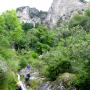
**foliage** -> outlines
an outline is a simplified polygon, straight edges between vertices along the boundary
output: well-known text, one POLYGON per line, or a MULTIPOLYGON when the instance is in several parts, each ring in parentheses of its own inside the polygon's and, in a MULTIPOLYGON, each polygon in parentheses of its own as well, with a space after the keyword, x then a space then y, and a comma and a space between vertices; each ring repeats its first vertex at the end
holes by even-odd
MULTIPOLYGON (((20 24, 20 23, 16 15, 15 11, 11 10, 13 11, 8 11, 0 15, 0 89, 3 90, 14 90, 17 79, 16 71, 17 72, 21 69, 26 67, 27 64, 29 64, 36 69, 38 69, 39 70, 41 75, 44 75, 47 79, 52 80, 52 81, 57 79, 60 76, 64 75, 64 73, 69 73, 70 75, 74 75, 75 78, 70 79, 70 85, 76 86, 77 90, 85 90, 85 89, 89 90, 90 88, 90 10, 87 10, 80 14, 73 16, 69 22, 65 22, 60 25, 61 26, 54 29, 56 30, 51 30, 45 26, 41 25, 37 25, 37 27, 33 27, 29 24, 20 24), (4 72, 4 67, 6 67, 9 69, 4 72), (4 65, 2 65, 2 62, 5 62, 4 65)), ((38 82, 33 81, 32 86, 34 87, 32 88, 37 87, 38 82)))
POLYGON ((49 31, 48 28, 47 28, 43 26, 37 26, 39 27, 28 30, 21 41, 17 43, 18 48, 21 49, 19 48, 23 49, 21 48, 26 49, 28 49, 26 50, 31 49, 40 54, 42 54, 42 53, 47 51, 51 49, 49 48, 52 47, 56 45, 56 44, 55 40, 56 36, 53 31, 49 31))
POLYGON ((33 24, 29 23, 23 23, 22 26, 23 30, 26 32, 30 29, 34 28, 33 27, 33 24))
POLYGON ((50 80, 54 80, 59 76, 60 72, 61 74, 67 72, 71 72, 72 68, 72 67, 69 61, 58 61, 58 62, 53 65, 54 64, 50 65, 49 66, 47 70, 49 72, 46 74, 48 78, 49 76, 50 80))
POLYGON ((64 26, 57 28, 57 34, 58 32, 57 37, 58 37, 60 41, 57 46, 58 47, 55 47, 45 54, 43 54, 42 59, 43 60, 45 65, 44 68, 46 68, 43 73, 44 73, 45 76, 49 78, 49 80, 54 80, 60 75, 67 72, 70 73, 74 74, 76 78, 75 78, 69 82, 71 82, 71 85, 75 86, 77 89, 78 90, 85 90, 86 87, 87 89, 88 90, 89 90, 90 86, 89 84, 90 82, 90 77, 89 79, 90 72, 89 68, 90 68, 89 66, 90 62, 89 64, 90 56, 90 33, 84 30, 85 29, 81 26, 75 26, 71 28, 67 27, 69 26, 68 25, 64 26), (65 61, 69 63, 70 64, 64 63, 66 65, 63 65, 63 61, 65 61), (66 32, 66 35, 65 33, 63 37, 63 33, 65 32, 66 32), (68 66, 70 66, 70 70, 69 68, 68 66), (66 68, 67 66, 68 70, 66 68), (62 71, 64 72, 61 72, 62 71))
POLYGON ((4 24, 3 26, 4 30, 6 30, 11 31, 16 29, 21 26, 20 25, 20 24, 16 15, 16 13, 13 9, 12 11, 8 11, 2 14, 2 17, 4 21, 3 20, 4 24))
POLYGON ((8 73, 7 69, 8 70, 6 65, 4 61, 3 63, 0 59, 0 89, 6 90, 6 87, 4 85, 8 86, 7 85, 7 71, 8 73))
POLYGON ((23 59, 22 59, 19 64, 20 68, 20 70, 26 67, 28 63, 27 64, 27 60, 23 59))
POLYGON ((90 10, 86 10, 83 15, 79 15, 79 14, 74 16, 73 18, 72 16, 72 20, 71 18, 69 26, 72 27, 79 25, 83 27, 85 31, 90 32, 90 28, 89 30, 90 26, 90 10))

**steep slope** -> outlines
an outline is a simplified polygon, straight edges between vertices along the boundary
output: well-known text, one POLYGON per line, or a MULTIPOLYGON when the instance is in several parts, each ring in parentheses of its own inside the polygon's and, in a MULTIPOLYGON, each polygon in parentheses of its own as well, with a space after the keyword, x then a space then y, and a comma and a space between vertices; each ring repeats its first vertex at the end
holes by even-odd
POLYGON ((88 6, 86 2, 83 1, 85 0, 53 0, 53 2, 48 12, 48 14, 46 18, 45 22, 48 26, 52 28, 52 27, 56 26, 56 25, 59 19, 60 20, 65 20, 71 17, 72 14, 77 11, 81 10, 85 10, 89 8, 89 4, 88 6))

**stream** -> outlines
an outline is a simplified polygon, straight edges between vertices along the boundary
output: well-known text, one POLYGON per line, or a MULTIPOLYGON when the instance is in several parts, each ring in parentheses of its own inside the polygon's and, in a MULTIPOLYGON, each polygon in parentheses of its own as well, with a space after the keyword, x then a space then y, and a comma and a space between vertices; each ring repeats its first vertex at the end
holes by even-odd
POLYGON ((17 73, 18 77, 18 82, 20 85, 22 89, 23 90, 27 90, 25 85, 23 81, 20 80, 20 75, 18 74, 17 73))

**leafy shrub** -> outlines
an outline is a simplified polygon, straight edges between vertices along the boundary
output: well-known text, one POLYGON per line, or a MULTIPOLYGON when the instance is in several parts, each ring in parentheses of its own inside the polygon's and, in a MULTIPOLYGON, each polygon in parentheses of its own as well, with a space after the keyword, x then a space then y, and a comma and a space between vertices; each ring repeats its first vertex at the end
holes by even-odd
POLYGON ((69 61, 60 61, 58 62, 53 65, 49 65, 48 70, 47 68, 48 73, 47 76, 50 80, 54 80, 58 77, 60 73, 71 72, 72 71, 72 67, 69 61))
POLYGON ((21 59, 19 65, 19 69, 25 68, 26 67, 28 63, 26 59, 21 59))
POLYGON ((70 27, 74 27, 78 25, 83 27, 86 32, 90 32, 90 28, 89 30, 90 26, 90 10, 86 10, 83 15, 79 15, 79 14, 74 16, 70 21, 69 24, 70 27))
POLYGON ((17 77, 16 75, 13 71, 9 70, 9 72, 7 76, 8 76, 8 88, 7 86, 8 90, 16 90, 17 77))
POLYGON ((23 30, 26 32, 30 29, 32 29, 34 27, 32 23, 23 23, 22 26, 23 30))
POLYGON ((0 60, 0 89, 3 90, 7 90, 7 86, 8 82, 7 79, 7 75, 8 69, 6 63, 0 60))
POLYGON ((34 52, 31 53, 33 58, 37 58, 38 56, 38 54, 34 52))
POLYGON ((4 62, 0 60, 0 90, 13 90, 11 89, 15 90, 15 86, 17 79, 16 81, 17 76, 16 78, 14 72, 11 72, 11 71, 5 62, 4 62))

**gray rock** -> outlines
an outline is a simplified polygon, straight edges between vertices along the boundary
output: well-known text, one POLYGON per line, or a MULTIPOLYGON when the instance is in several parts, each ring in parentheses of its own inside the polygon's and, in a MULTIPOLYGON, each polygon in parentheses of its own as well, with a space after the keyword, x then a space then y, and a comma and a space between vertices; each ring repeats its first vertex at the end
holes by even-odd
POLYGON ((48 26, 52 28, 53 27, 57 25, 58 20, 61 20, 59 19, 64 20, 69 19, 73 14, 74 13, 78 11, 82 11, 90 8, 90 6, 85 2, 83 1, 85 0, 53 0, 53 2, 48 12, 48 14, 45 20, 45 22, 48 26))
POLYGON ((24 7, 17 8, 16 12, 17 14, 17 16, 21 22, 28 23, 30 21, 29 8, 28 6, 24 7))
POLYGON ((44 83, 41 84, 38 89, 35 90, 76 90, 76 89, 71 83, 72 79, 76 76, 74 74, 66 73, 65 73, 61 75, 56 79, 58 80, 52 81, 48 81, 44 83))
POLYGON ((55 82, 47 82, 42 84, 37 90, 67 90, 64 85, 62 81, 58 82, 59 83, 55 82))
POLYGON ((47 13, 47 12, 40 11, 35 8, 31 8, 28 6, 22 6, 24 7, 20 7, 16 9, 17 17, 19 18, 20 22, 29 23, 33 24, 34 27, 36 24, 41 24, 46 17, 47 13))

